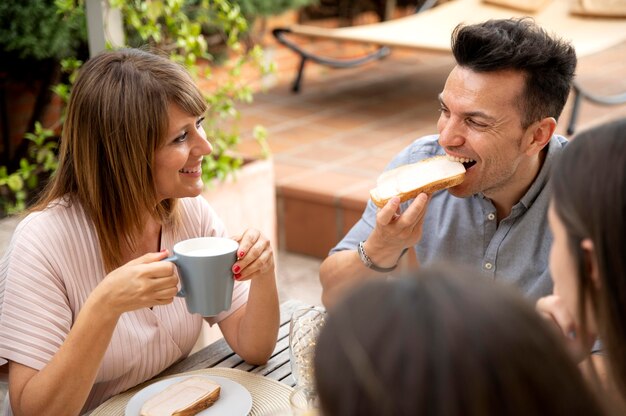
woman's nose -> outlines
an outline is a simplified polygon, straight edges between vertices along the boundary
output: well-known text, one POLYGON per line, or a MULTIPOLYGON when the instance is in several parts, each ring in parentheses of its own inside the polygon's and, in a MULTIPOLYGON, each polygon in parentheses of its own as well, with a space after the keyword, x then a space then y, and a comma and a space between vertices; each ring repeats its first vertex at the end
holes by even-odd
POLYGON ((204 131, 201 127, 200 129, 196 130, 194 140, 195 142, 192 151, 195 155, 207 155, 211 154, 213 150, 212 146, 208 140, 204 131))

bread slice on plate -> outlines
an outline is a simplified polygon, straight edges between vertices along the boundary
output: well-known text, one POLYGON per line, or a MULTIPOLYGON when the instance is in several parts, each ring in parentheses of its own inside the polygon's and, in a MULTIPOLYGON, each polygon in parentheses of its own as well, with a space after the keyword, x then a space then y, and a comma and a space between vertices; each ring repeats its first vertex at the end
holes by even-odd
POLYGON ((191 416, 196 414, 209 407, 219 399, 221 389, 220 385, 205 377, 196 376, 192 376, 171 385, 147 400, 141 408, 140 416, 191 416))
POLYGON ((466 170, 462 163, 453 161, 442 155, 429 158, 415 163, 404 165, 382 173, 377 180, 377 187, 369 191, 371 198, 375 205, 381 208, 392 198, 396 196, 400 197, 401 203, 413 198, 422 193, 430 193, 457 185, 463 182, 466 170))

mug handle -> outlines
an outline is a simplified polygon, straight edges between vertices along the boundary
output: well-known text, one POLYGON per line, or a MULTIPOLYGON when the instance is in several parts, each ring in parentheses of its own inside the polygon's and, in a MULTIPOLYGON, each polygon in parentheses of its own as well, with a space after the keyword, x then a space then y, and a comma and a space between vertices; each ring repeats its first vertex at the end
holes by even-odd
MULTIPOLYGON (((174 255, 161 260, 162 261, 168 261, 173 262, 176 266, 177 264, 178 257, 175 253, 174 255)), ((186 291, 185 293, 183 286, 182 288, 183 283, 181 278, 180 280, 181 286, 181 290, 175 295, 178 297, 185 297, 186 295, 186 291)))

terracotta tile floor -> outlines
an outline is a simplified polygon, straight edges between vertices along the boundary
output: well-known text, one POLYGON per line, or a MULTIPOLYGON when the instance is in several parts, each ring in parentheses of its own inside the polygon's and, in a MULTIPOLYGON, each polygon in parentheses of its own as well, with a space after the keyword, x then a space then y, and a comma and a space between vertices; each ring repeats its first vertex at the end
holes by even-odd
MULTIPOLYGON (((386 59, 357 68, 336 70, 308 63, 301 94, 291 94, 290 86, 297 62, 295 55, 284 47, 270 42, 268 48, 280 66, 273 87, 256 95, 253 103, 242 108, 242 120, 255 120, 246 124, 240 149, 244 154, 258 154, 260 148, 250 139, 253 123, 260 123, 267 128, 275 165, 279 222, 279 245, 283 251, 322 258, 358 218, 378 175, 393 155, 418 137, 435 132, 438 113, 437 97, 453 64, 453 58, 448 55, 407 51, 395 51, 386 59)), ((626 43, 613 48, 579 60, 578 80, 598 94, 616 94, 626 91, 626 43)), ((578 130, 609 119, 626 115, 626 105, 606 107, 583 102, 579 117, 578 130)), ((347 47, 330 42, 317 42, 309 46, 339 53, 347 47)), ((565 108, 558 133, 564 134, 571 107, 571 99, 565 108)), ((352 53, 355 47, 348 45, 348 53, 352 53)))

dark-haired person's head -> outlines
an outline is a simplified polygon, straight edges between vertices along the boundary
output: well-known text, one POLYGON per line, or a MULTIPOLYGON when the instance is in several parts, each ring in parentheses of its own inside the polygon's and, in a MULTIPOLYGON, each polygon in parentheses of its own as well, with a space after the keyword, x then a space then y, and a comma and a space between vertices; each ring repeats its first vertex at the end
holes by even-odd
POLYGON ((440 116, 437 125, 439 135, 438 142, 448 156, 465 164, 466 174, 463 183, 448 189, 453 196, 464 198, 481 193, 495 204, 499 220, 509 215, 513 205, 521 199, 540 172, 551 141, 557 152, 561 141, 554 136, 558 118, 567 99, 576 65, 575 51, 570 44, 549 35, 529 19, 506 19, 456 27, 452 35, 452 48, 457 64, 451 71, 439 96, 440 116))
POLYGON ((608 362, 609 374, 623 397, 626 398, 626 117, 592 128, 577 135, 566 148, 555 166, 552 178, 553 196, 549 217, 554 239, 550 259, 550 268, 554 286, 554 293, 562 298, 568 310, 583 334, 599 335, 603 342, 608 362))
POLYGON ((454 30, 452 38, 452 50, 456 61, 459 66, 471 69, 476 72, 491 72, 507 70, 519 71, 525 75, 525 87, 522 95, 518 101, 524 127, 544 118, 551 117, 558 120, 569 93, 577 62, 575 51, 571 45, 550 35, 529 18, 517 19, 489 20, 483 23, 465 26, 460 25, 454 30))
POLYGON ((507 288, 499 287, 464 269, 436 267, 420 269, 417 275, 389 281, 369 281, 352 292, 331 310, 318 340, 315 361, 316 382, 324 416, 340 416, 465 415, 469 416, 602 414, 594 396, 588 391, 576 366, 569 358, 560 341, 527 303, 507 288))

